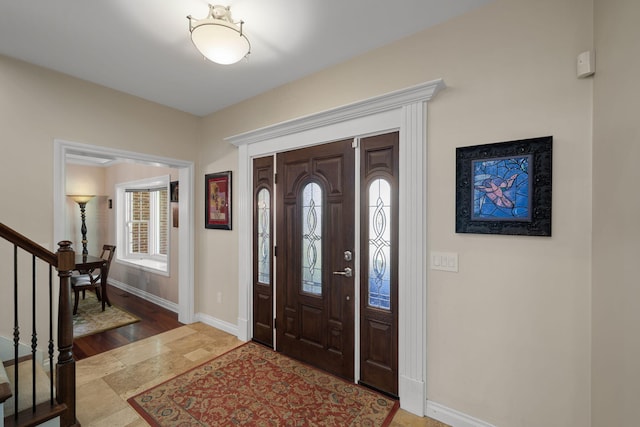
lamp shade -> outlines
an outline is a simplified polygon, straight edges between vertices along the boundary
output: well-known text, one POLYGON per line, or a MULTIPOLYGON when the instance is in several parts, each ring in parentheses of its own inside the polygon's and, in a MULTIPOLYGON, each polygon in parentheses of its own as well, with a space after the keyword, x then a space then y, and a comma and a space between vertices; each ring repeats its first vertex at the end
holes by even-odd
POLYGON ((210 6, 210 12, 206 19, 197 20, 189 16, 191 37, 192 41, 197 49, 210 61, 225 65, 236 63, 249 54, 250 50, 250 43, 247 37, 243 34, 242 29, 243 21, 238 25, 232 21, 229 9, 221 6, 210 6))
POLYGON ((86 203, 95 196, 93 195, 68 195, 68 197, 72 198, 75 202, 80 203, 86 203))

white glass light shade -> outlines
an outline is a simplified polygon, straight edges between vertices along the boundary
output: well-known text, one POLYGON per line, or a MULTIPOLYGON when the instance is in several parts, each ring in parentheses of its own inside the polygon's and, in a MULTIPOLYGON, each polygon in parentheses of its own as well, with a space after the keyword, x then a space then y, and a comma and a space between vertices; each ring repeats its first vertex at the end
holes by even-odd
POLYGON ((230 8, 218 5, 213 5, 209 4, 209 13, 206 18, 198 20, 188 16, 191 35, 192 41, 196 47, 205 57, 213 62, 225 65, 236 63, 249 54, 250 50, 250 42, 243 32, 243 21, 234 22, 231 16, 230 8))
POLYGON ((192 29, 191 36, 193 42, 197 49, 208 59, 214 62, 225 65, 236 63, 248 54, 250 49, 250 44, 246 36, 240 32, 234 24, 228 23, 221 20, 215 20, 215 22, 199 23, 192 29))

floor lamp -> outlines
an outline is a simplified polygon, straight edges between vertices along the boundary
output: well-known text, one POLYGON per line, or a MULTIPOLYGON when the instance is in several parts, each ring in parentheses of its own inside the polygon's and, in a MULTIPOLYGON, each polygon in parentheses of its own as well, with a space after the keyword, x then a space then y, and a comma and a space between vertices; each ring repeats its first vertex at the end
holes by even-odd
POLYGON ((83 248, 82 252, 83 256, 88 254, 87 245, 87 229, 85 220, 86 220, 85 210, 87 202, 95 196, 93 195, 69 195, 68 197, 72 198, 79 205, 81 213, 81 224, 82 242, 83 248))

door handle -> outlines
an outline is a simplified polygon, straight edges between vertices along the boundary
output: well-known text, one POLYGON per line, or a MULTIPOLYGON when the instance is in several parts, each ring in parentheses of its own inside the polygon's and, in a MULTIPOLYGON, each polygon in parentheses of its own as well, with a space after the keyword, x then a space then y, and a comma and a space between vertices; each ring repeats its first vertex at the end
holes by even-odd
POLYGON ((347 277, 352 277, 353 273, 351 268, 347 267, 343 269, 345 270, 343 271, 337 271, 333 272, 333 275, 341 275, 347 277))

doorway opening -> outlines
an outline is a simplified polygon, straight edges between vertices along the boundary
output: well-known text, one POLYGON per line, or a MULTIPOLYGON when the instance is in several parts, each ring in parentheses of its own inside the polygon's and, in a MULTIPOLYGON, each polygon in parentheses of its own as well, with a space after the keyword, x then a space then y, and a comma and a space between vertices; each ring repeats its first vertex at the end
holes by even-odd
POLYGON ((254 159, 253 204, 253 340, 269 345, 281 352, 349 380, 353 381, 356 349, 360 356, 359 382, 391 396, 398 394, 398 137, 398 131, 364 138, 357 137, 254 159), (355 214, 357 205, 360 213, 358 222, 355 214), (274 176, 274 161, 278 173, 274 176), (357 251, 355 241, 361 243, 357 251))
POLYGON ((194 166, 192 162, 110 148, 59 140, 54 140, 54 178, 53 182, 54 224, 54 241, 64 240, 68 238, 69 232, 66 219, 73 214, 69 209, 65 193, 67 170, 67 161, 70 156, 77 158, 90 158, 125 162, 151 166, 160 166, 177 170, 180 187, 178 236, 177 243, 179 247, 178 258, 178 305, 166 305, 161 299, 154 301, 151 294, 138 295, 153 302, 175 311, 177 306, 178 320, 182 323, 192 323, 194 318, 194 222, 193 218, 194 204, 193 190, 194 186, 194 166))

